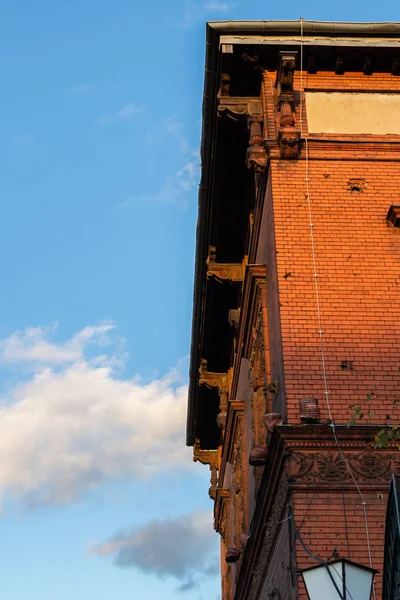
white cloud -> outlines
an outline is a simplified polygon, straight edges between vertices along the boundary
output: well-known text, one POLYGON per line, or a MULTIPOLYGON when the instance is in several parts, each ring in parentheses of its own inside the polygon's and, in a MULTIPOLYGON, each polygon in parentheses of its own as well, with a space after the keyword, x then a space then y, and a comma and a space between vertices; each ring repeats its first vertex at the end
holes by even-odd
POLYGON ((94 90, 94 86, 92 83, 86 82, 73 86, 72 91, 77 94, 87 94, 93 91, 94 90))
POLYGON ((230 10, 232 6, 230 3, 218 2, 209 2, 204 5, 204 9, 208 12, 215 12, 226 13, 230 10))
POLYGON ((124 106, 112 113, 106 114, 101 117, 99 121, 100 124, 108 124, 120 121, 129 121, 135 118, 138 114, 144 110, 144 108, 134 103, 131 103, 124 106))
POLYGON ((153 574, 161 578, 171 576, 183 582, 176 590, 182 592, 189 591, 198 586, 197 577, 216 574, 219 569, 219 561, 217 557, 217 548, 218 538, 213 530, 211 512, 197 510, 185 515, 168 519, 151 521, 138 528, 116 533, 110 540, 91 549, 92 553, 101 557, 113 557, 118 567, 135 567, 146 573, 153 574))
POLYGON ((191 466, 190 451, 184 446, 184 436, 187 390, 177 370, 146 384, 137 377, 131 379, 119 377, 115 367, 120 359, 117 353, 109 352, 111 323, 91 327, 86 327, 65 342, 58 344, 49 339, 55 334, 53 329, 30 328, 15 333, 0 342, 3 369, 11 360, 14 366, 21 364, 31 372, 28 379, 9 390, 2 396, 0 405, 0 502, 19 501, 34 504, 60 504, 69 502, 105 481, 120 477, 145 478, 177 466, 191 466))
POLYGON ((198 23, 211 18, 215 15, 216 16, 226 15, 232 10, 234 5, 229 2, 220 2, 217 0, 208 2, 204 2, 200 0, 186 0, 184 13, 182 23, 183 28, 189 28, 198 23))
MULTIPOLYGON (((142 201, 149 202, 162 202, 168 204, 176 204, 186 209, 187 203, 187 194, 196 189, 200 178, 200 159, 199 152, 191 147, 184 132, 184 125, 172 117, 165 120, 162 135, 168 136, 177 145, 177 151, 183 159, 180 167, 176 172, 165 179, 162 186, 159 191, 153 194, 147 194, 141 198, 142 201)), ((148 138, 148 143, 153 143, 148 138)))
POLYGON ((110 342, 107 335, 114 327, 112 323, 103 323, 96 326, 90 326, 86 327, 76 334, 69 340, 63 343, 58 343, 52 342, 50 338, 56 333, 57 325, 45 328, 41 327, 29 327, 23 330, 18 330, 5 339, 0 341, 0 362, 18 362, 25 361, 46 364, 66 363, 81 360, 86 346, 90 343, 94 343, 98 345, 104 345, 110 342))

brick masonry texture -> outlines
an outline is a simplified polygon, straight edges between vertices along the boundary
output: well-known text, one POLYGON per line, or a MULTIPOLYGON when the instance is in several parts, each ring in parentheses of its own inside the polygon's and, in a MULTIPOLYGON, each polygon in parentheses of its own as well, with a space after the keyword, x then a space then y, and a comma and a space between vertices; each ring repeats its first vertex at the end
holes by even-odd
MULTIPOLYGON (((400 346, 397 326, 400 316, 400 230, 387 225, 386 215, 390 205, 399 202, 399 168, 397 163, 370 163, 359 161, 334 162, 315 160, 309 162, 309 179, 321 315, 328 384, 334 419, 340 424, 350 420, 349 404, 360 403, 375 414, 370 422, 384 423, 388 413, 396 419, 396 407, 393 402, 400 392, 400 346), (349 191, 349 181, 354 177, 365 180, 366 188, 360 192, 349 191), (367 394, 374 394, 371 400, 367 401, 367 394)), ((279 291, 288 418, 289 423, 299 421, 299 399, 310 396, 319 398, 323 419, 329 418, 324 406, 324 393, 308 207, 304 177, 305 161, 283 162, 272 165, 273 196, 279 291)))
MULTIPOLYGON (((391 204, 400 204, 399 136, 341 135, 320 134, 309 136, 308 175, 327 381, 333 418, 337 424, 348 424, 353 412, 349 404, 361 405, 365 416, 358 424, 400 423, 400 408, 396 402, 400 397, 400 338, 398 332, 400 317, 400 231, 387 223, 386 216, 391 204), (319 146, 314 142, 317 138, 324 143, 319 146)), ((306 149, 303 143, 299 160, 281 160, 271 155, 269 177, 258 256, 267 262, 269 305, 276 306, 276 293, 279 297, 280 329, 271 335, 272 362, 278 379, 283 371, 282 389, 285 397, 279 397, 276 406, 285 405, 288 424, 300 424, 299 399, 310 397, 318 398, 322 421, 328 420, 322 365, 306 180, 306 149), (266 240, 267 236, 274 241, 274 250, 266 240)), ((362 501, 356 489, 347 488, 293 491, 292 502, 295 521, 305 542, 314 553, 328 559, 336 547, 340 555, 369 565, 362 501)), ((400 79, 387 74, 347 73, 341 76, 321 72, 314 75, 303 74, 303 89, 308 90, 400 92, 400 79)), ((371 489, 362 490, 366 501, 373 566, 381 571, 376 577, 377 598, 381 597, 384 530, 387 496, 371 489)), ((273 572, 287 598, 292 598, 287 582, 287 570, 277 562, 277 555, 285 561, 288 556, 288 537, 280 533, 263 591, 270 593, 273 572)), ((277 132, 273 93, 274 73, 264 80, 268 120, 266 138, 273 140, 277 132)), ((304 135, 308 135, 306 106, 300 107, 300 75, 296 71, 295 82, 297 127, 302 113, 304 135)), ((310 567, 312 562, 299 543, 295 543, 297 568, 310 567)), ((307 595, 299 578, 299 590, 292 597, 306 599, 307 595)))
MULTIPOLYGON (((296 493, 293 500, 294 510, 296 514, 296 524, 304 542, 315 553, 326 559, 332 557, 332 551, 335 547, 341 557, 345 556, 354 561, 369 566, 369 559, 367 547, 365 540, 365 526, 360 496, 355 492, 351 493, 347 491, 344 496, 340 491, 314 494, 310 492, 296 493)), ((383 550, 385 520, 387 496, 381 497, 376 493, 372 491, 364 494, 368 509, 369 532, 371 548, 371 555, 374 566, 379 565, 380 572, 375 577, 377 598, 381 597, 383 550)), ((314 566, 315 562, 306 553, 297 541, 296 547, 297 569, 314 566)), ((308 598, 299 578, 299 586, 300 598, 308 598)))

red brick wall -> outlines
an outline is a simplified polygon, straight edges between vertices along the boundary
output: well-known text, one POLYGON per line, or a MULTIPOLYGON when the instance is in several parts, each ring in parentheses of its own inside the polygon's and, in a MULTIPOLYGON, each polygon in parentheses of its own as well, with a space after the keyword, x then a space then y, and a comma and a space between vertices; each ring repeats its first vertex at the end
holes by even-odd
MULTIPOLYGON (((400 395, 400 339, 397 325, 400 319, 400 230, 387 225, 385 219, 389 206, 400 201, 400 172, 398 163, 314 160, 309 163, 310 192, 324 345, 329 392, 334 418, 338 424, 349 420, 349 403, 360 403, 375 413, 371 422, 384 423, 387 414, 397 415, 393 400, 400 395), (363 192, 349 192, 348 180, 355 177, 365 179, 367 186, 363 192), (353 361, 354 370, 343 370, 342 361, 353 361), (376 394, 367 403, 367 394, 376 394)), ((272 175, 279 290, 288 422, 299 422, 299 399, 313 395, 320 400, 323 420, 328 417, 325 408, 312 254, 303 162, 282 161, 272 165, 272 175)))
MULTIPOLYGON (((398 332, 400 319, 400 230, 386 224, 386 215, 391 204, 400 204, 400 136, 336 136, 319 134, 309 138, 309 185, 328 391, 334 420, 338 424, 347 423, 352 415, 349 404, 362 405, 366 416, 359 423, 379 424, 400 422, 400 405, 392 403, 400 397, 400 337, 398 332), (351 179, 361 179, 361 191, 351 190, 351 179), (348 143, 327 143, 339 137, 348 143), (364 148, 353 144, 361 141, 369 143, 364 148), (312 142, 316 138, 326 138, 326 143, 312 142)), ((275 293, 280 309, 281 337, 275 351, 282 351, 284 382, 280 382, 285 393, 278 401, 286 403, 288 424, 300 423, 299 400, 306 397, 318 397, 322 421, 328 419, 324 388, 307 196, 305 149, 303 145, 299 161, 279 160, 271 153, 270 169, 271 193, 266 195, 264 207, 265 235, 261 235, 258 255, 273 264, 274 257, 269 245, 274 241, 276 250, 276 271, 268 270, 269 293, 275 293)), ((344 498, 348 531, 349 548, 347 544, 342 491, 323 489, 316 493, 296 490, 292 496, 295 521, 305 542, 313 552, 327 559, 335 546, 340 554, 368 566, 369 561, 361 500, 356 490, 346 490, 344 498)), ((387 74, 366 75, 351 73, 340 76, 330 73, 310 75, 304 74, 304 87, 308 89, 331 90, 400 91, 400 79, 387 74)), ((373 491, 363 491, 367 506, 373 566, 382 570, 387 494, 381 498, 373 491)), ((272 87, 265 85, 268 110, 268 138, 275 138, 272 87)), ((300 545, 296 544, 298 569, 312 563, 300 545)), ((377 598, 381 598, 381 574, 376 576, 377 598)), ((307 133, 306 110, 303 106, 304 133, 307 133)), ((295 85, 299 96, 300 77, 296 74, 295 85)), ((275 556, 286 555, 282 547, 275 556)), ((301 587, 300 598, 307 598, 301 587)), ((297 126, 300 113, 297 105, 297 126)), ((275 74, 267 75, 273 82, 275 74)))
MULTIPOLYGON (((303 541, 311 551, 327 560, 331 555, 333 548, 337 548, 339 555, 360 563, 369 566, 369 559, 366 538, 366 533, 361 500, 356 491, 352 492, 346 491, 344 503, 341 490, 315 493, 309 492, 297 492, 293 498, 293 505, 295 522, 303 541), (347 536, 346 533, 346 519, 347 521, 347 536)), ((386 493, 381 500, 376 492, 371 491, 364 494, 367 505, 367 511, 371 551, 374 568, 379 568, 380 572, 375 577, 377 597, 381 599, 384 528, 387 498, 386 493)), ((316 562, 306 554, 299 542, 296 542, 297 569, 315 566, 316 562)), ((301 577, 299 577, 300 600, 308 598, 303 586, 301 577)))
MULTIPOLYGON (((367 422, 384 423, 388 414, 395 420, 400 414, 392 400, 400 396, 400 338, 397 331, 400 318, 400 230, 387 225, 385 218, 390 204, 400 204, 400 154, 389 147, 382 153, 382 146, 372 144, 383 139, 400 141, 400 136, 339 136, 344 139, 367 140, 372 142, 367 150, 331 146, 321 150, 310 142, 309 182, 324 344, 329 389, 334 418, 338 424, 347 422, 352 414, 348 404, 361 404, 375 416, 367 422), (350 191, 349 181, 356 178, 365 181, 362 192, 350 191), (343 369, 342 361, 353 361, 354 370, 343 369), (373 399, 367 402, 367 395, 374 393, 373 399)), ((299 398, 314 396, 319 398, 323 419, 327 418, 322 374, 308 208, 305 177, 305 147, 298 161, 271 159, 272 203, 267 192, 264 210, 269 224, 274 223, 274 234, 268 233, 270 241, 275 237, 287 410, 288 422, 299 423, 299 398), (273 202, 273 218, 269 214, 273 202)), ((331 73, 305 74, 302 82, 305 89, 335 90, 400 91, 400 79, 388 74, 364 75, 360 73, 348 73, 341 76, 331 73)), ((268 241, 261 235, 258 256, 269 254, 269 262, 273 265, 268 241)), ((274 106, 271 86, 267 95, 267 106, 274 106)), ((294 86, 299 92, 300 78, 297 72, 294 86)), ((303 106, 304 132, 307 132, 306 111, 303 106)), ((273 136, 271 120, 269 116, 269 137, 273 136)), ((272 271, 272 290, 277 278, 272 271)), ((301 109, 297 105, 297 126, 301 109)), ((313 137, 332 139, 332 135, 322 136, 313 137)), ((280 339, 276 347, 280 352, 280 339)))
POLYGON ((296 571, 297 567, 295 559, 295 538, 286 513, 276 540, 271 560, 267 570, 263 587, 260 596, 260 600, 269 600, 272 596, 273 591, 276 590, 281 594, 274 597, 290 600, 296 597, 298 576, 296 571))

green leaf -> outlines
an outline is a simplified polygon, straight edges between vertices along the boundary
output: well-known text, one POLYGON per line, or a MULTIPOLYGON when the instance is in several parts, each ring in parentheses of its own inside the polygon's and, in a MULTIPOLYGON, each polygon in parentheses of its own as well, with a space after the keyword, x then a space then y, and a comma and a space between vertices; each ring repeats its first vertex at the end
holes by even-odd
POLYGON ((380 448, 386 448, 388 447, 389 439, 388 433, 391 433, 385 430, 380 430, 375 438, 375 447, 380 448))
POLYGON ((368 414, 369 418, 373 418, 374 417, 374 413, 373 411, 369 411, 368 414))

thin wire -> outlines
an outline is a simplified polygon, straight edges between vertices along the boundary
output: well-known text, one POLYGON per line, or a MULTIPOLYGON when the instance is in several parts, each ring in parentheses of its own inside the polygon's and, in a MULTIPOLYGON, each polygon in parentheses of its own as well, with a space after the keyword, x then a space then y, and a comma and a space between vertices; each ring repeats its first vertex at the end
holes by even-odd
POLYGON ((293 514, 289 505, 289 514, 291 518, 294 529, 295 535, 301 545, 306 553, 312 558, 319 563, 324 566, 326 570, 328 575, 331 580, 338 595, 341 600, 344 600, 343 596, 337 585, 337 584, 332 575, 329 569, 328 563, 324 559, 317 555, 316 555, 310 551, 302 539, 301 535, 297 529, 293 518, 293 514))
MULTIPOLYGON (((312 213, 311 198, 309 184, 309 155, 308 138, 303 135, 303 36, 303 18, 300 16, 301 39, 300 54, 301 54, 300 77, 300 134, 305 143, 305 178, 309 220, 310 236, 311 242, 314 284, 317 309, 317 317, 319 340, 320 345, 324 392, 328 414, 338 452, 343 460, 350 475, 354 483, 362 502, 367 545, 370 566, 372 569, 372 560, 367 513, 367 504, 353 473, 349 463, 343 453, 336 433, 336 427, 333 419, 329 397, 323 333, 322 324, 321 309, 316 258, 315 241, 313 229, 314 227, 312 213)), ((373 581, 373 594, 374 600, 376 599, 375 585, 373 581)))

